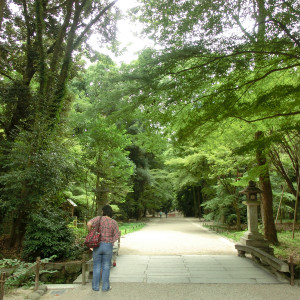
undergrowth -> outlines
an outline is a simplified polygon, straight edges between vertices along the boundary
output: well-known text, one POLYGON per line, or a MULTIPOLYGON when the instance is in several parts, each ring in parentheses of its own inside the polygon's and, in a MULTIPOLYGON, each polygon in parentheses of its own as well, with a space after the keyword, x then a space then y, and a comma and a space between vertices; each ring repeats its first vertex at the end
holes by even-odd
MULTIPOLYGON (((34 285, 35 281, 35 269, 36 263, 27 262, 17 259, 4 259, 6 258, 0 260, 0 270, 11 269, 11 275, 6 277, 5 284, 5 291, 22 286, 25 287, 30 287, 34 285)), ((41 259, 40 263, 47 263, 56 258, 53 256, 48 258, 41 259)), ((39 274, 48 273, 53 273, 58 271, 40 270, 39 274)))

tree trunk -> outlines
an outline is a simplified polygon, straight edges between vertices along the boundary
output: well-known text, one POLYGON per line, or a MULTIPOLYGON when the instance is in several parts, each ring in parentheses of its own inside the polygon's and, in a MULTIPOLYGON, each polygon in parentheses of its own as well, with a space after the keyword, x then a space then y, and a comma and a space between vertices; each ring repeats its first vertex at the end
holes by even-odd
POLYGON ((0 0, 0 30, 1 30, 3 18, 3 11, 6 4, 5 2, 7 1, 4 0, 0 0))
POLYGON ((98 192, 96 197, 97 209, 97 216, 102 215, 102 210, 104 206, 108 204, 108 191, 104 190, 105 191, 100 191, 98 192))
POLYGON ((17 213, 15 218, 13 218, 11 231, 10 234, 9 247, 14 247, 18 249, 20 249, 22 245, 24 238, 26 230, 27 217, 25 213, 19 211, 19 213, 17 213))
POLYGON ((199 220, 202 216, 201 209, 201 201, 202 197, 201 186, 198 186, 197 191, 198 206, 199 214, 199 220))
POLYGON ((236 224, 236 230, 240 231, 241 229, 241 214, 238 199, 239 201, 238 195, 234 195, 233 205, 235 209, 237 219, 236 224))
POLYGON ((194 210, 194 217, 197 218, 199 214, 198 209, 199 205, 198 204, 198 200, 196 195, 195 186, 193 186, 192 189, 193 196, 194 210))
MULTIPOLYGON (((262 167, 264 166, 265 168, 259 176, 260 187, 262 190, 262 210, 263 218, 264 232, 264 236, 270 243, 274 244, 278 244, 277 233, 274 220, 273 211, 273 199, 272 190, 269 172, 265 153, 264 152, 265 148, 261 145, 259 145, 256 152, 256 155, 258 166, 262 167)), ((255 133, 255 138, 258 142, 263 136, 263 132, 259 131, 255 133)))

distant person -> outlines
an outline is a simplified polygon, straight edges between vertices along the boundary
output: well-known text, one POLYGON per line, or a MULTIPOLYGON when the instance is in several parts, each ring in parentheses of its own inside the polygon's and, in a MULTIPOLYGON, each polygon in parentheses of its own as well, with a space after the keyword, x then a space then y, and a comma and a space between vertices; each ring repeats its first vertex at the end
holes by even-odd
POLYGON ((159 212, 160 218, 162 218, 162 211, 159 212))
POLYGON ((168 216, 168 210, 165 211, 166 219, 168 216))
POLYGON ((107 291, 111 290, 111 288, 109 280, 111 263, 113 251, 113 243, 119 239, 120 235, 118 224, 115 220, 112 219, 113 212, 110 204, 103 207, 102 213, 102 217, 98 216, 88 221, 87 226, 89 231, 94 227, 100 222, 100 229, 101 235, 99 247, 91 249, 93 252, 93 270, 92 289, 95 291, 99 291, 100 282, 102 277, 102 291, 106 292, 107 291))

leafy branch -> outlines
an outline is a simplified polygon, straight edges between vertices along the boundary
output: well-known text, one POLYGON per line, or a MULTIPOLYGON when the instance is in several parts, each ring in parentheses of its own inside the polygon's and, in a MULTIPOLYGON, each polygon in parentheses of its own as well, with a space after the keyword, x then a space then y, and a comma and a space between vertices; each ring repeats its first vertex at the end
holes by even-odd
POLYGON ((285 113, 281 113, 270 116, 266 116, 266 117, 259 118, 252 120, 248 120, 244 118, 236 116, 235 117, 239 119, 248 123, 252 123, 265 120, 267 119, 271 119, 279 117, 284 117, 296 115, 300 114, 300 111, 294 111, 296 112, 285 113))

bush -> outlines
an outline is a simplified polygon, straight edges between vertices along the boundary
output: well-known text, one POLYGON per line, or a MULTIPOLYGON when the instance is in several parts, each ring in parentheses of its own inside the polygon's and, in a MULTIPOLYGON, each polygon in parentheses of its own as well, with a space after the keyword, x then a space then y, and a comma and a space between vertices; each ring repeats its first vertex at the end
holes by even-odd
POLYGON ((25 240, 23 245, 22 256, 25 260, 34 261, 39 256, 43 258, 49 257, 55 255, 57 260, 70 259, 76 259, 80 254, 81 248, 75 245, 75 237, 72 231, 68 226, 68 223, 64 214, 60 211, 52 209, 44 209, 39 212, 32 214, 29 222, 26 228, 25 240))

